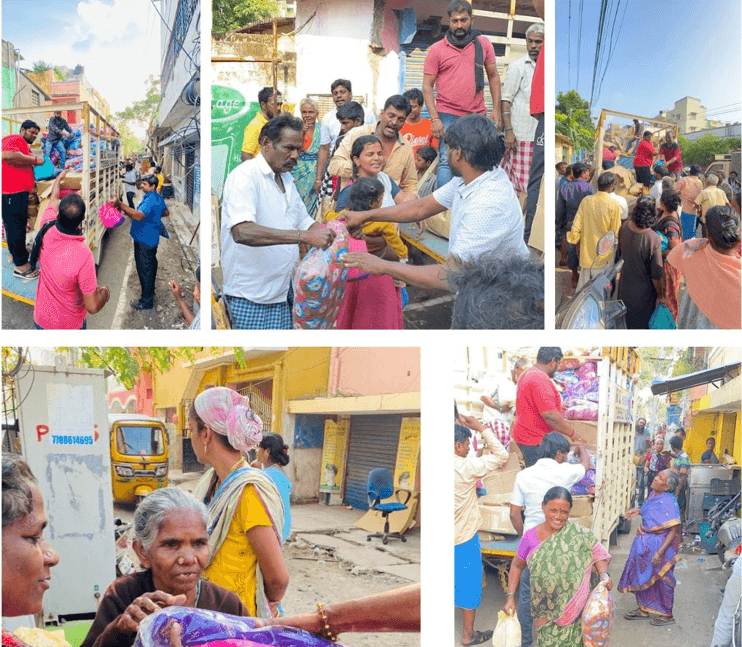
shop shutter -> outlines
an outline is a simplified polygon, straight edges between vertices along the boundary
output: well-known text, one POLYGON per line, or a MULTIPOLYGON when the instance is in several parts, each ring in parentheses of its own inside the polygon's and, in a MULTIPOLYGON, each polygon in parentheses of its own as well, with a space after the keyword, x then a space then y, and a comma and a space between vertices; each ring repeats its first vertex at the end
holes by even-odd
POLYGON ((346 475, 344 502, 352 507, 364 510, 368 509, 367 488, 368 475, 371 470, 377 468, 388 468, 393 475, 395 466, 401 423, 401 415, 368 415, 351 417, 346 475))

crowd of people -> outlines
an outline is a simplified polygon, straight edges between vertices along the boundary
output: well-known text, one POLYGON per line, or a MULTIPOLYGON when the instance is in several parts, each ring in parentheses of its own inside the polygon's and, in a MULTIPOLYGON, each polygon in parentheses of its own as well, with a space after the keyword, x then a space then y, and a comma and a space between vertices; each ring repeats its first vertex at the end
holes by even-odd
MULTIPOLYGON (((335 107, 321 117, 316 101, 306 97, 297 104, 301 119, 281 112, 282 95, 269 86, 258 93, 260 110, 244 131, 241 164, 229 174, 225 183, 221 215, 221 254, 225 298, 235 329, 292 328, 292 275, 306 247, 329 248, 336 235, 325 223, 343 217, 352 238, 345 265, 353 270, 336 327, 358 329, 402 329, 407 285, 457 292, 471 260, 486 254, 525 273, 533 273, 527 243, 537 204, 543 165, 543 24, 535 23, 526 31, 527 55, 510 65, 503 84, 499 77, 492 42, 473 27, 472 6, 465 0, 452 0, 447 7, 449 27, 444 38, 429 47, 424 67, 423 86, 386 98, 378 117, 353 99, 352 81, 340 78, 329 86, 335 107), (450 232, 447 262, 442 266, 414 266, 408 262, 408 249, 399 234, 398 223, 420 222, 450 210, 450 232), (493 107, 488 115, 484 98, 488 90, 493 107), (525 216, 517 195, 526 198, 525 216), (426 107, 430 118, 421 115, 426 107)), ((516 310, 537 311, 544 301, 541 293, 516 310)), ((500 325, 494 318, 485 324, 491 328, 500 325)))
POLYGON ((560 264, 572 270, 572 287, 578 291, 592 279, 613 266, 613 255, 597 256, 597 241, 611 230, 619 239, 616 259, 623 259, 616 296, 626 305, 626 327, 632 329, 657 327, 738 329, 741 324, 740 294, 742 283, 740 256, 740 187, 737 172, 702 174, 696 165, 683 169, 681 149, 669 130, 658 151, 653 147, 651 131, 645 131, 639 140, 633 164, 637 182, 644 186, 631 208, 625 196, 615 193, 623 178, 612 170, 617 153, 607 146, 603 156, 603 172, 596 178, 597 192, 591 182, 593 173, 584 163, 557 163, 556 208, 556 241, 561 250, 560 264), (664 324, 653 317, 661 307, 670 313, 664 324))
MULTIPOLYGON (((133 646, 141 623, 147 617, 169 607, 187 607, 261 619, 257 626, 299 627, 334 642, 340 632, 352 631, 420 631, 420 587, 416 585, 357 600, 318 605, 317 613, 287 616, 281 604, 290 576, 283 554, 283 545, 290 533, 290 482, 282 470, 290 461, 287 446, 279 434, 262 434, 262 420, 250 409, 248 399, 227 387, 212 387, 200 393, 192 403, 189 417, 196 459, 209 467, 192 494, 173 486, 155 490, 139 503, 134 514, 134 549, 142 569, 119 577, 104 592, 82 647, 133 646), (257 459, 250 465, 244 456, 256 449, 257 459)), ((2 454, 3 547, 2 615, 10 618, 40 612, 42 599, 59 557, 43 537, 46 520, 42 496, 34 476, 20 456, 2 454)), ((3 630, 3 646, 26 647, 21 640, 3 630)))
MULTIPOLYGON (((475 630, 476 609, 481 605, 483 573, 479 530, 483 527, 478 498, 486 494, 481 481, 506 463, 513 452, 517 452, 524 467, 517 473, 510 497, 510 520, 520 540, 509 570, 504 611, 518 616, 522 647, 531 645, 538 627, 538 646, 582 646, 581 615, 590 591, 593 570, 610 591, 615 582, 607 569, 612 558, 590 530, 569 519, 573 501, 571 491, 594 466, 585 440, 576 433, 573 421, 564 418, 560 393, 552 379, 563 357, 560 347, 541 347, 532 366, 524 359, 515 360, 509 375, 500 374, 495 382, 483 382, 488 393, 481 397, 484 408, 482 419, 459 413, 455 406, 454 445, 455 605, 463 611, 462 645, 482 644, 492 639, 493 630, 475 630)), ((674 571, 687 512, 690 459, 683 449, 685 430, 658 424, 653 437, 643 417, 635 425, 633 463, 636 467, 637 507, 625 512, 627 520, 641 514, 642 520, 616 588, 623 593, 635 593, 638 608, 623 615, 626 620, 648 619, 651 626, 660 627, 674 624, 673 607, 675 586, 674 571)), ((710 438, 702 462, 719 462, 714 453, 714 438, 710 438)))

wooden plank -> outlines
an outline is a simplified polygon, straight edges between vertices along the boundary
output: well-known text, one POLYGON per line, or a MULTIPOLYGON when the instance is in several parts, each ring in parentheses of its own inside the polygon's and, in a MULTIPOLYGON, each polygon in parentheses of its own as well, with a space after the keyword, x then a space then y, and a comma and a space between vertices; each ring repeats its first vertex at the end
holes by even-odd
POLYGON ((518 14, 511 15, 503 12, 496 12, 478 9, 473 9, 472 16, 475 17, 491 18, 496 19, 509 20, 532 23, 542 22, 541 18, 537 16, 529 16, 518 14))

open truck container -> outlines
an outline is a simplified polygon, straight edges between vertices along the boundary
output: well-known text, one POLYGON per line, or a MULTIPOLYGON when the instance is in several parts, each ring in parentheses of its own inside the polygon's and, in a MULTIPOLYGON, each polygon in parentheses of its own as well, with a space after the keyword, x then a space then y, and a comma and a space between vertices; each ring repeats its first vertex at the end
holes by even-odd
MULTIPOLYGON (((93 253, 96 266, 100 263, 104 235, 106 230, 99 217, 99 209, 105 203, 121 193, 120 156, 117 130, 87 102, 70 104, 59 104, 3 110, 2 118, 9 126, 10 132, 16 133, 27 115, 45 114, 48 120, 56 111, 79 112, 83 135, 81 139, 82 159, 82 171, 68 172, 64 187, 79 188, 79 193, 86 203, 86 217, 82 227, 86 241, 93 253), (91 147, 91 138, 95 145, 91 147)), ((37 282, 21 280, 14 276, 12 263, 8 259, 8 253, 2 253, 2 293, 15 299, 34 305, 37 282)), ((34 235, 50 196, 53 180, 36 181, 40 202, 34 235)), ((40 153, 40 137, 32 146, 32 152, 40 153)), ((5 241, 2 246, 7 249, 5 241)))

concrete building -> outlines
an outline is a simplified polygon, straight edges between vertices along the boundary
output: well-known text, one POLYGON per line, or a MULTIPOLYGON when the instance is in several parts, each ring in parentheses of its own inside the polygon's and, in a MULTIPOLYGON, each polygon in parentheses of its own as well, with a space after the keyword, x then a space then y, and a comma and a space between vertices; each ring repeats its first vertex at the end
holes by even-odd
POLYGON ((656 118, 677 123, 679 127, 679 134, 683 135, 701 130, 723 126, 723 122, 716 120, 707 120, 706 115, 707 109, 701 103, 699 99, 687 96, 675 102, 674 106, 671 110, 665 111, 661 111, 656 118))
MULTIPOLYGON (((337 78, 346 78, 352 81, 354 98, 377 114, 388 97, 422 85, 423 65, 428 47, 443 37, 447 28, 446 1, 390 0, 383 2, 372 0, 303 0, 296 3, 296 15, 279 17, 277 80, 284 99, 284 109, 292 110, 304 96, 317 100, 321 117, 333 107, 329 85, 337 78)), ((249 62, 214 62, 216 101, 212 111, 214 160, 211 186, 219 196, 224 178, 239 162, 243 130, 258 110, 257 93, 262 87, 273 84, 273 26, 271 20, 244 28, 226 38, 212 39, 212 57, 240 58, 249 62)), ((501 80, 508 64, 526 54, 525 31, 534 22, 540 22, 530 0, 473 0, 474 25, 493 42, 501 80)), ((485 102, 491 110, 489 91, 485 89, 485 102)))
POLYGON ((366 481, 371 468, 386 467, 409 488, 419 492, 420 402, 420 365, 419 348, 266 348, 241 350, 239 359, 234 350, 207 349, 195 353, 193 362, 178 361, 170 371, 153 376, 154 414, 161 419, 175 422, 177 430, 171 441, 171 451, 185 472, 201 470, 192 452, 188 422, 188 412, 192 401, 201 391, 212 386, 228 386, 250 397, 251 408, 263 419, 264 432, 280 433, 288 445, 291 461, 284 471, 293 483, 292 502, 322 501, 332 504, 346 504, 363 509, 367 508, 366 481))
POLYGON ((175 198, 186 205, 198 221, 200 198, 200 141, 199 137, 200 101, 200 32, 201 4, 196 0, 162 0, 160 7, 165 22, 161 24, 161 97, 160 110, 153 131, 155 155, 165 175, 171 179, 175 198))
MULTIPOLYGON (((51 96, 26 72, 19 67, 24 59, 20 53, 9 41, 2 40, 2 109, 36 106, 43 106, 51 103, 51 96)), ((25 118, 34 120, 44 128, 47 118, 43 112, 36 114, 29 114, 25 118)), ((11 134, 11 123, 3 121, 2 135, 11 134)), ((12 130, 17 133, 17 125, 12 130)))
POLYGON ((713 128, 709 128, 687 133, 683 135, 688 141, 695 141, 709 135, 720 138, 740 138, 742 135, 742 126, 739 121, 731 124, 727 124, 723 126, 713 128))

